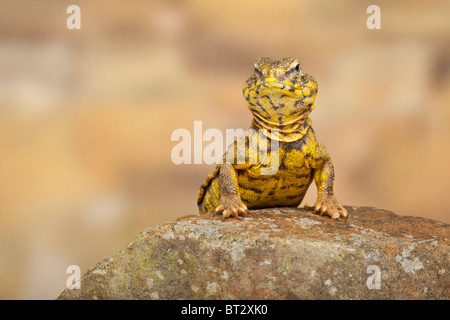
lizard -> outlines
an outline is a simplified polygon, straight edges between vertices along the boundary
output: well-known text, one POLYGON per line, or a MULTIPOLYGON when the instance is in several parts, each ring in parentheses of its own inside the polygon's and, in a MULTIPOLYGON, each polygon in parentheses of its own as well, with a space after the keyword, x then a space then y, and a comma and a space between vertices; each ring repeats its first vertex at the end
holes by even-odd
POLYGON ((333 190, 334 176, 334 168, 329 154, 323 145, 316 141, 315 135, 309 115, 314 108, 314 102, 319 88, 315 79, 303 71, 298 59, 289 57, 278 60, 267 58, 261 58, 256 61, 253 74, 244 82, 243 94, 253 117, 249 132, 261 131, 261 135, 249 134, 235 139, 225 152, 222 163, 216 165, 199 189, 197 203, 200 214, 212 212, 216 215, 222 213, 222 221, 232 216, 238 218, 249 214, 249 209, 276 207, 299 207, 313 179, 317 187, 317 198, 313 212, 328 216, 332 219, 347 218, 348 214, 347 210, 339 204, 333 190), (269 156, 277 156, 278 166, 274 174, 263 174, 262 171, 272 164, 266 161, 269 156), (255 159, 255 142, 260 149, 255 161, 237 161, 243 157, 247 160, 251 158, 255 159), (272 150, 272 143, 276 143, 277 148, 272 150))

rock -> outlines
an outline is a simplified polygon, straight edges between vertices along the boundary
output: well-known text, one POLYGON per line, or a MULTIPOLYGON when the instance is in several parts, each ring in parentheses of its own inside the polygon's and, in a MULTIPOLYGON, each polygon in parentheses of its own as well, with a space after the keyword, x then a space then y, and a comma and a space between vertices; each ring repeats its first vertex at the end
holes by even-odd
POLYGON ((232 218, 224 222, 213 216, 190 216, 144 230, 131 242, 112 258, 104 260, 89 270, 81 279, 81 289, 66 289, 58 299, 450 299, 449 251, 450 225, 419 217, 404 217, 385 210, 367 207, 346 207, 349 213, 347 222, 334 220, 311 213, 309 208, 284 208, 253 210, 249 216, 239 220, 232 218))

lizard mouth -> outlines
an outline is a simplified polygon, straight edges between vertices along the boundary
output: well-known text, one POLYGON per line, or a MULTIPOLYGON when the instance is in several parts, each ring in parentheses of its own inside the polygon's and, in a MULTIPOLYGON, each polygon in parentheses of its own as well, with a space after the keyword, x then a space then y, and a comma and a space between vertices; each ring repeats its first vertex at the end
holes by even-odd
POLYGON ((263 81, 255 86, 254 92, 256 95, 261 97, 267 95, 282 97, 289 97, 295 99, 295 100, 308 98, 317 95, 317 84, 313 78, 309 75, 305 75, 305 76, 300 82, 293 84, 288 81, 281 81, 275 78, 267 78, 263 81))
POLYGON ((256 93, 260 92, 262 97, 265 94, 271 93, 272 95, 275 94, 287 96, 291 96, 295 98, 297 98, 301 96, 302 92, 300 89, 292 85, 274 81, 264 81, 263 83, 259 84, 256 88, 256 93))

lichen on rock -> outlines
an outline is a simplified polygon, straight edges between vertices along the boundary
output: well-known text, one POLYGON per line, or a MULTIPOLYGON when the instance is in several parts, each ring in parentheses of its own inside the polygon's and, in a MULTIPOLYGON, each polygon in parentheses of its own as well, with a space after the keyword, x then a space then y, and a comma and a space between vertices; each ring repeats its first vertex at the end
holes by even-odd
POLYGON ((66 289, 58 299, 449 299, 449 248, 450 226, 436 221, 415 217, 400 217, 389 211, 367 207, 346 207, 350 215, 347 222, 334 220, 314 214, 306 208, 282 208, 253 210, 249 216, 241 219, 230 219, 224 222, 210 215, 188 217, 147 229, 140 233, 123 249, 112 257, 101 262, 89 270, 81 279, 81 289, 66 289), (379 286, 369 286, 376 276, 379 286))

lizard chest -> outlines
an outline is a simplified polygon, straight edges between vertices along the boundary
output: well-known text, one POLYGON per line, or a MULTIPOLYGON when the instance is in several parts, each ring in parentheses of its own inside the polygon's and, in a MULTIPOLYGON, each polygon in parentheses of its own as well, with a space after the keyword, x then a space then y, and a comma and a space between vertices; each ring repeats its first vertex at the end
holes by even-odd
POLYGON ((312 180, 312 171, 308 166, 304 155, 301 150, 280 147, 279 152, 278 163, 273 159, 268 163, 258 163, 245 170, 238 170, 238 181, 241 197, 245 202, 252 207, 256 204, 261 207, 268 206, 295 206, 299 204, 303 198, 312 180))

